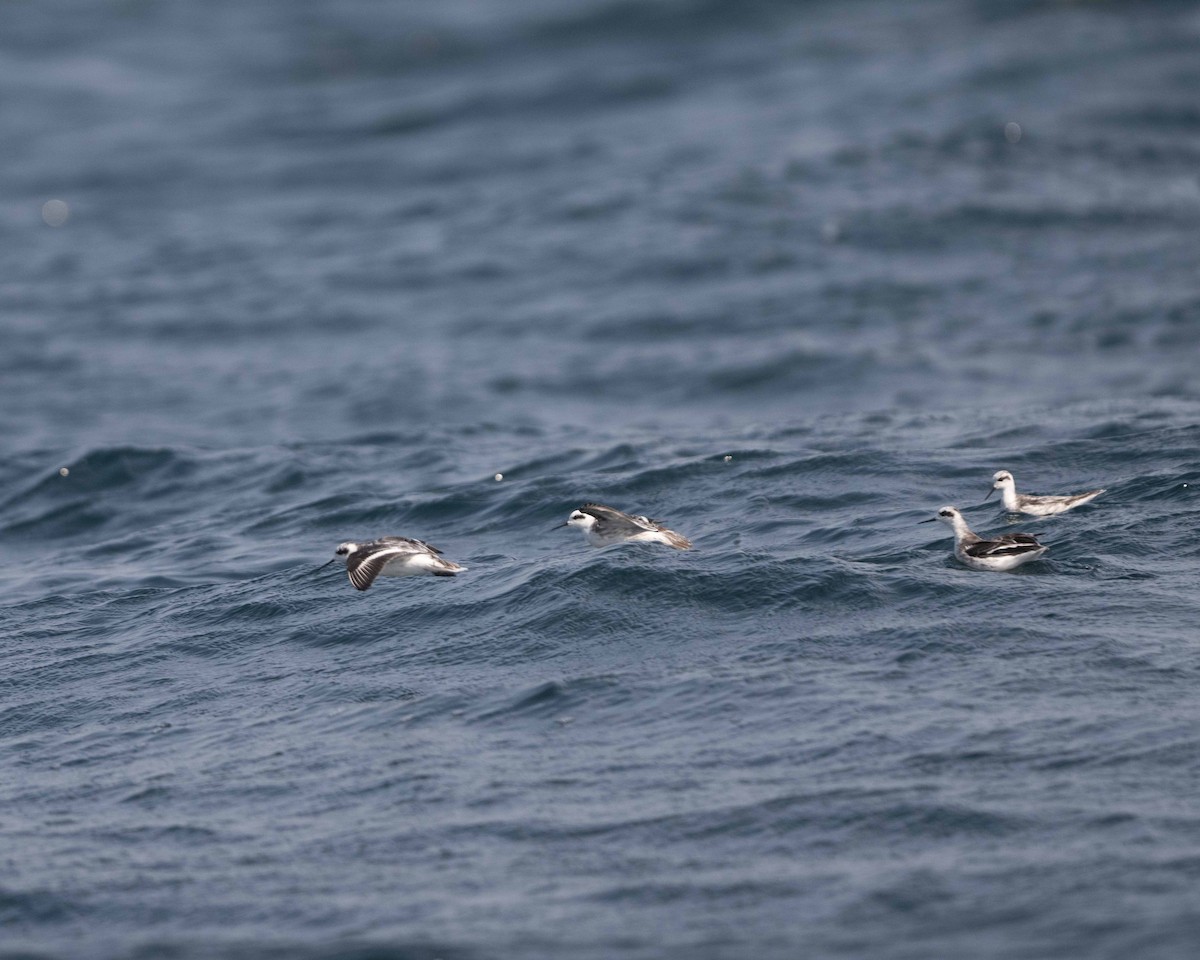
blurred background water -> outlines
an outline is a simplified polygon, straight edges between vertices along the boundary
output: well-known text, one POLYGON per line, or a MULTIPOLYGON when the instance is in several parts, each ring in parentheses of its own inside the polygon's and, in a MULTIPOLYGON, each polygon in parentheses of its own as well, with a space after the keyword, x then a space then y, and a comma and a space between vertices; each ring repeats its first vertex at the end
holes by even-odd
POLYGON ((1200 481, 1200 10, 1195 3, 701 0, 209 0, 9 0, 0 17, 0 958, 398 958, 1191 958, 1200 935, 1197 485, 1200 481), (952 502, 983 532, 1008 528, 998 505, 977 507, 1001 467, 1032 493, 1108 488, 1094 506, 1015 528, 1042 533, 1050 555, 1012 576, 958 568, 945 528, 916 524, 952 502), (425 537, 471 570, 454 580, 383 581, 360 596, 337 567, 317 571, 339 541, 389 534, 425 537), (667 519, 696 550, 594 549, 556 523, 589 498, 667 519))

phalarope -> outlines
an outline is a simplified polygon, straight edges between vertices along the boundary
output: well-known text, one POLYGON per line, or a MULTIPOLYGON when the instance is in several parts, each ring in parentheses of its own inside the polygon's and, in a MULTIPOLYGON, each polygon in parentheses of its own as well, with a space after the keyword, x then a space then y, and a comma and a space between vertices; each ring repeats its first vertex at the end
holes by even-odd
POLYGON ((573 512, 561 526, 572 526, 581 529, 591 546, 600 547, 626 541, 661 543, 680 550, 687 550, 693 545, 688 539, 666 528, 663 522, 639 515, 629 515, 610 507, 593 503, 588 503, 573 512))
POLYGON ((393 536, 387 536, 364 543, 344 542, 337 547, 334 560, 344 557, 350 582, 360 591, 366 591, 378 576, 398 577, 416 575, 453 576, 467 568, 442 558, 440 550, 420 540, 393 536))
POLYGON ((1061 513, 1088 502, 1106 491, 1102 488, 1078 494, 1038 496, 1017 493, 1013 474, 1005 469, 994 473, 992 488, 985 499, 989 498, 995 490, 1001 490, 1003 503, 1006 510, 1012 513, 1022 513, 1038 516, 1047 516, 1061 513))
POLYGON ((1048 547, 1039 543, 1035 536, 1027 534, 1004 534, 987 541, 971 531, 961 513, 954 506, 945 506, 939 510, 937 516, 921 523, 940 520, 952 526, 955 537, 955 557, 966 566, 977 570, 1007 571, 1038 558, 1047 552, 1048 547))

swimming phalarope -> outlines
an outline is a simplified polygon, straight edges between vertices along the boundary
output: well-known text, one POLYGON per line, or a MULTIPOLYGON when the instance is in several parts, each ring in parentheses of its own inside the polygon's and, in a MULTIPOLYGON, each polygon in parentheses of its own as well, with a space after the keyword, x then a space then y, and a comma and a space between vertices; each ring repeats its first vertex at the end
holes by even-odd
POLYGON ((921 522, 943 521, 952 527, 955 535, 955 557, 967 567, 980 570, 1007 571, 1040 557, 1047 552, 1048 547, 1039 543, 1032 534, 1003 534, 991 540, 985 540, 971 531, 961 513, 953 505, 940 508, 936 517, 921 522))
POLYGON ((588 503, 573 512, 561 526, 572 526, 581 529, 591 546, 601 547, 625 541, 661 543, 682 550, 688 549, 693 545, 688 539, 666 528, 662 522, 638 515, 629 515, 610 507, 593 503, 588 503))
POLYGON ((1002 498, 1005 509, 1012 513, 1022 513, 1038 516, 1047 516, 1061 513, 1088 502, 1105 492, 1104 488, 1077 494, 1040 496, 1017 493, 1013 474, 1005 469, 994 473, 994 483, 985 500, 997 489, 1002 491, 1002 498))
POLYGON ((420 540, 393 536, 388 536, 364 543, 344 542, 337 547, 335 559, 344 556, 350 581, 360 591, 366 591, 378 576, 398 577, 416 575, 453 576, 467 568, 442 558, 440 550, 420 540))

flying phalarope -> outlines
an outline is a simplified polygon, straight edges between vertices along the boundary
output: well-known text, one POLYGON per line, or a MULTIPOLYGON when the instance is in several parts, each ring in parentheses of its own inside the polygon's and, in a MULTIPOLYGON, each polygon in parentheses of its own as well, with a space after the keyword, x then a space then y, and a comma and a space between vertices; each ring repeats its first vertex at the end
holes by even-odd
POLYGON ((1017 493, 1013 474, 1005 469, 994 473, 994 483, 985 500, 989 498, 995 490, 1001 490, 1003 503, 1006 510, 1012 513, 1022 513, 1038 516, 1047 516, 1061 513, 1088 502, 1105 492, 1104 488, 1078 494, 1041 496, 1021 494, 1017 493))
POLYGON ((442 558, 440 550, 420 540, 393 536, 386 536, 366 543, 344 542, 337 547, 334 560, 344 556, 350 581, 360 591, 366 591, 378 576, 398 577, 416 575, 453 576, 467 568, 442 558))
POLYGON ((693 545, 688 539, 666 528, 662 522, 638 515, 629 515, 610 507, 593 503, 588 503, 571 513, 567 521, 557 526, 572 526, 581 529, 591 546, 600 547, 626 541, 660 543, 684 551, 693 545))
POLYGON ((939 510, 937 516, 921 523, 940 520, 952 526, 955 536, 955 557, 966 566, 980 570, 1007 571, 1038 558, 1047 552, 1048 547, 1039 543, 1032 534, 1003 534, 991 540, 985 540, 971 531, 961 513, 954 506, 945 506, 939 510))

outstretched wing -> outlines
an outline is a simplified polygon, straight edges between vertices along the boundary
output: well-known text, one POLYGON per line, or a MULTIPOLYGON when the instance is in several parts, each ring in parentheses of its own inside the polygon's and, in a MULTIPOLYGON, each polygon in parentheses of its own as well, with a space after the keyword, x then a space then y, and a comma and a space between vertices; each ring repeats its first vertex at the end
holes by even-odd
MULTIPOLYGON (((347 570, 350 581, 359 591, 365 591, 371 586, 389 560, 399 555, 414 552, 408 545, 384 545, 382 540, 374 543, 365 545, 347 557, 347 570)), ((388 540, 402 540, 405 538, 384 538, 388 540)))
POLYGON ((596 517, 599 524, 609 531, 626 535, 634 535, 640 532, 654 531, 659 529, 658 525, 644 517, 629 515, 608 506, 592 503, 587 503, 580 510, 596 517))

